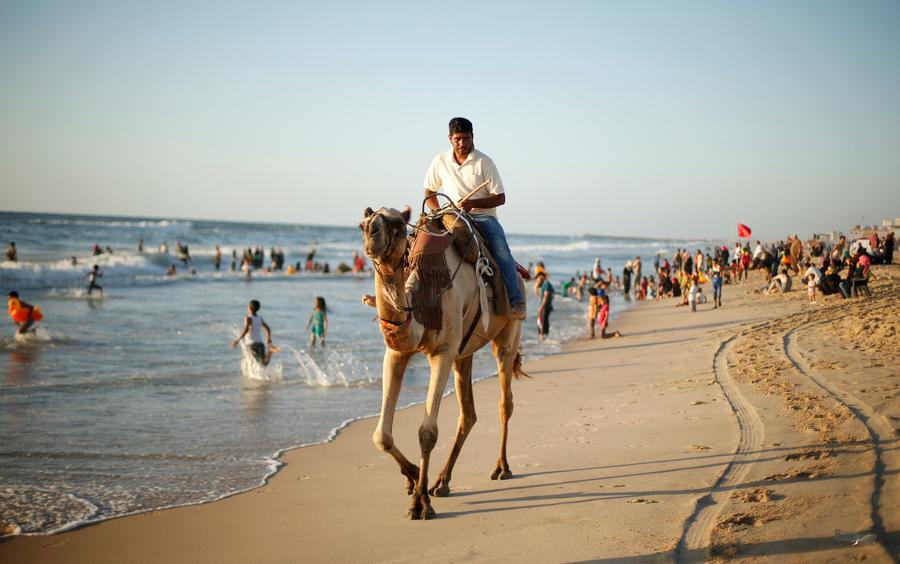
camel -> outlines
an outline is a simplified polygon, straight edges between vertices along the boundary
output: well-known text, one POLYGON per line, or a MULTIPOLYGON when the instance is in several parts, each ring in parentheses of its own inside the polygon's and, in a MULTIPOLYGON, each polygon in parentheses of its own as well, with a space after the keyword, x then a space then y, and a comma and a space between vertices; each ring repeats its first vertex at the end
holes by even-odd
MULTIPOLYGON (((506 451, 509 420, 513 412, 512 379, 521 373, 520 339, 521 320, 510 317, 500 317, 490 311, 480 313, 489 317, 483 325, 478 317, 481 308, 475 270, 472 264, 463 261, 452 244, 443 252, 448 270, 456 273, 440 297, 442 307, 441 330, 427 329, 410 314, 409 299, 405 291, 405 265, 408 245, 407 232, 410 210, 408 206, 401 212, 395 209, 366 209, 360 228, 363 233, 365 253, 372 261, 376 272, 374 305, 370 296, 362 298, 364 302, 376 306, 386 347, 383 363, 383 400, 379 419, 373 437, 374 444, 396 460, 406 481, 407 493, 413 496, 406 516, 410 519, 428 519, 435 515, 429 496, 449 496, 451 474, 464 442, 476 422, 472 384, 472 355, 490 341, 496 361, 501 391, 499 410, 501 423, 500 454, 490 479, 507 479, 511 477, 506 451), (425 406, 425 416, 418 433, 421 455, 418 467, 407 459, 394 442, 392 434, 393 419, 406 367, 411 357, 420 352, 426 355, 430 368, 430 379, 425 406), (427 487, 430 455, 438 439, 437 419, 442 397, 452 367, 455 374, 455 389, 460 408, 456 437, 446 464, 431 488, 427 487)), ((524 282, 520 279, 520 283, 524 296, 524 282)))

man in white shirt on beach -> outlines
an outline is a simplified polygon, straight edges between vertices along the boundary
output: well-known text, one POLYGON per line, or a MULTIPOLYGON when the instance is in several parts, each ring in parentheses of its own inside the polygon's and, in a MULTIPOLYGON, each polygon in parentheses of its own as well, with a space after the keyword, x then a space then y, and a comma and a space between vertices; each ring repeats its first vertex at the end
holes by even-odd
POLYGON ((474 148, 472 123, 467 118, 455 117, 449 122, 449 138, 452 149, 437 155, 433 160, 426 174, 424 184, 428 207, 434 210, 440 208, 436 194, 442 190, 455 204, 466 198, 460 206, 470 214, 479 227, 499 268, 501 277, 507 290, 511 307, 511 315, 520 319, 525 317, 525 299, 520 290, 518 273, 502 227, 498 221, 496 208, 506 203, 504 188, 495 164, 488 156, 474 148))

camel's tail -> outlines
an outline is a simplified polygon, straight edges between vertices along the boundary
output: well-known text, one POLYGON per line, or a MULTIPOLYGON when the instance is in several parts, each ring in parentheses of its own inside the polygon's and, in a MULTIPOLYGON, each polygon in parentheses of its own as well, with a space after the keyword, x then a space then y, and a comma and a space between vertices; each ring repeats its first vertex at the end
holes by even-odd
POLYGON ((522 370, 522 358, 521 353, 517 352, 516 356, 514 360, 513 369, 513 374, 516 379, 518 379, 523 376, 530 378, 532 377, 522 370))

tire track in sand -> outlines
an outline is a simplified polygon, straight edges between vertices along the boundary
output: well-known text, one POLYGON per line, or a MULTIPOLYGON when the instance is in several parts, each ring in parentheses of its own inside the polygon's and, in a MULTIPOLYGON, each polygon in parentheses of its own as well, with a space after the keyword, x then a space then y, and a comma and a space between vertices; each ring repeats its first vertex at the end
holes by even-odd
POLYGON ((721 342, 713 360, 713 369, 716 381, 722 390, 737 420, 739 431, 739 441, 736 451, 719 477, 708 493, 699 498, 695 503, 694 510, 685 522, 684 529, 675 551, 675 562, 693 562, 709 559, 710 541, 713 529, 724 505, 728 503, 731 490, 741 484, 749 471, 750 465, 758 458, 764 437, 764 426, 756 410, 742 394, 728 371, 727 353, 737 336, 733 336, 721 342))
POLYGON ((881 437, 892 437, 893 431, 889 424, 868 405, 851 394, 843 390, 828 380, 816 374, 803 356, 797 343, 796 334, 800 329, 809 329, 828 322, 827 321, 808 323, 787 331, 783 336, 783 353, 796 370, 828 394, 831 398, 847 407, 852 414, 861 422, 868 432, 876 458, 873 470, 873 489, 870 501, 871 505, 870 514, 874 533, 879 543, 895 563, 900 561, 897 548, 889 544, 882 516, 882 494, 885 482, 886 467, 881 437))

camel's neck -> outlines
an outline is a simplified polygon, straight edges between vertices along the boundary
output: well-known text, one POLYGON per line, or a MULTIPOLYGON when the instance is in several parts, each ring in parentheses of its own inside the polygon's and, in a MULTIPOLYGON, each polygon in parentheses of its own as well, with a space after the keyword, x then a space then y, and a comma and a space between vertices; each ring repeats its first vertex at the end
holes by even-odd
POLYGON ((408 312, 408 301, 404 290, 405 280, 403 265, 393 268, 383 264, 378 266, 378 273, 375 278, 376 305, 379 317, 383 320, 387 320, 402 324, 407 318, 408 312))
POLYGON ((404 266, 401 262, 396 268, 382 264, 376 266, 378 273, 375 278, 376 306, 378 311, 378 315, 382 322, 381 327, 389 347, 399 351, 415 351, 424 333, 424 327, 416 321, 408 310, 408 301, 405 289, 405 279, 404 266))

